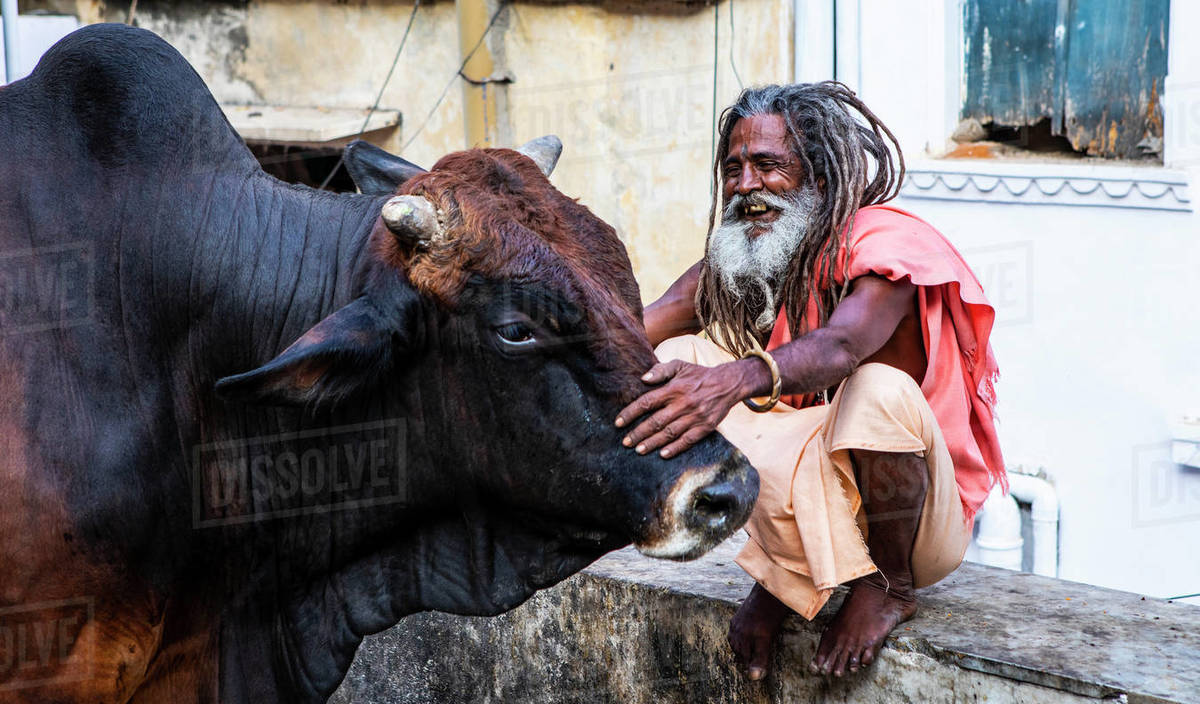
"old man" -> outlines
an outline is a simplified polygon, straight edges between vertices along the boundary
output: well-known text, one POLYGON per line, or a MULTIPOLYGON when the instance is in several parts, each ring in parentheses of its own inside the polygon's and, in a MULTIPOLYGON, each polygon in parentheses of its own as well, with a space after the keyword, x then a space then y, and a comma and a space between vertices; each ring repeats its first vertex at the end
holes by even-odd
POLYGON ((619 413, 616 424, 630 429, 623 442, 635 451, 673 457, 716 429, 741 449, 761 473, 761 491, 738 562, 757 582, 730 624, 730 645, 753 679, 763 678, 780 622, 791 611, 811 620, 838 584, 849 584, 849 594, 823 634, 809 670, 839 676, 870 664, 889 633, 917 612, 916 588, 937 582, 958 567, 970 538, 971 520, 994 483, 1006 481, 993 421, 995 362, 988 341, 995 313, 958 251, 928 223, 884 203, 896 195, 904 173, 899 144, 879 119, 845 85, 827 82, 748 89, 722 115, 714 173, 713 201, 705 256, 645 311, 645 325, 661 361, 642 377, 649 390, 619 413))

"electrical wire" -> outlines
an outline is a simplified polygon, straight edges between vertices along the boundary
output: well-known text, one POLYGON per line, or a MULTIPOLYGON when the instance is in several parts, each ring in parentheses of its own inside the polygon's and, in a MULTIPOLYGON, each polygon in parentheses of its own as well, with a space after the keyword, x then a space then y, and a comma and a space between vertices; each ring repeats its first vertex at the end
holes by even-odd
POLYGON ((719 0, 714 2, 713 75, 712 108, 712 122, 710 142, 710 156, 709 163, 712 164, 715 159, 715 150, 717 135, 717 112, 719 53, 719 0))
MULTIPOLYGON (((415 0, 412 10, 408 19, 407 24, 390 67, 373 103, 369 109, 357 136, 361 137, 365 132, 371 118, 379 106, 385 91, 392 77, 415 20, 419 8, 422 0, 415 0)), ((344 163, 344 151, 336 163, 317 190, 325 190, 335 174, 341 169, 344 163)))
POLYGON ((734 75, 740 89, 744 89, 744 85, 737 68, 734 57, 734 47, 736 35, 734 21, 734 0, 728 0, 729 6, 729 13, 730 35, 729 62, 734 75))
POLYGON ((473 47, 461 63, 457 70, 444 87, 438 99, 428 113, 423 121, 408 140, 404 144, 401 151, 405 151, 426 127, 444 100, 450 89, 458 78, 469 80, 462 74, 466 66, 480 47, 502 12, 509 4, 508 0, 503 0, 491 17, 485 29, 473 47))

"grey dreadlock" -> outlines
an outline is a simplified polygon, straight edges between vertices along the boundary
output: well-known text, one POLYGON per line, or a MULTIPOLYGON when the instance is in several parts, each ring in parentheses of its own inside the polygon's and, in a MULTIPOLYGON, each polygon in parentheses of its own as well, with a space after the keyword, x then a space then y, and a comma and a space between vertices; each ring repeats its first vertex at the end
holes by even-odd
MULTIPOLYGON (((897 195, 904 175, 904 161, 896 138, 847 86, 834 80, 808 84, 772 85, 743 90, 737 101, 722 113, 714 165, 708 235, 710 240, 719 210, 723 162, 728 155, 731 132, 740 119, 766 113, 782 116, 792 140, 793 151, 803 164, 806 182, 802 187, 817 189, 818 197, 810 225, 787 271, 778 301, 787 301, 787 322, 793 333, 825 325, 834 307, 845 296, 849 281, 837 288, 832 272, 845 235, 860 207, 886 202, 897 195), (805 321, 808 300, 817 300, 818 321, 805 321), (851 108, 866 120, 866 125, 853 116, 851 108), (896 165, 885 137, 895 149, 896 165)), ((696 306, 701 322, 714 340, 739 357, 753 347, 751 336, 763 342, 747 303, 726 292, 717 273, 708 265, 706 261, 696 294, 696 306)))

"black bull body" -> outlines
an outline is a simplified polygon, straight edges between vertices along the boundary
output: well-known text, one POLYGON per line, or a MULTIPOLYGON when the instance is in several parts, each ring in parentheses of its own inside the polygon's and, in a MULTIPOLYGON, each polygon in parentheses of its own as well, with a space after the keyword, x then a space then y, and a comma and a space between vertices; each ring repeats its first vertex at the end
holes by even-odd
POLYGON ((335 195, 280 183, 262 172, 201 81, 178 53, 152 34, 117 25, 80 29, 47 52, 30 78, 0 88, 0 598, 0 699, 20 701, 323 701, 340 683, 362 638, 423 609, 484 616, 503 612, 630 541, 650 555, 684 560, 703 552, 741 525, 757 496, 757 476, 738 452, 716 434, 671 461, 622 449, 614 415, 642 389, 638 377, 652 362, 629 260, 612 229, 554 189, 533 159, 512 150, 476 150, 449 155, 427 172, 363 149, 350 167, 375 192, 381 179, 402 194, 394 224, 379 217, 391 194, 335 195), (430 218, 424 240, 402 222, 415 202, 430 218))

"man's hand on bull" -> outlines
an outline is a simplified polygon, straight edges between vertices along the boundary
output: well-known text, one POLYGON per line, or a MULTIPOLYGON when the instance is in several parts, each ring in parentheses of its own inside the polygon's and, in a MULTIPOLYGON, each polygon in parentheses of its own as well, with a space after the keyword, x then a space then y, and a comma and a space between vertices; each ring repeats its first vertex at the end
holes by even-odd
POLYGON ((657 450, 665 459, 680 454, 715 430, 733 406, 746 398, 770 392, 771 375, 767 366, 757 359, 747 359, 711 367, 701 366, 677 360, 656 364, 641 378, 647 385, 656 386, 620 411, 616 421, 617 427, 625 427, 639 419, 643 419, 623 440, 623 444, 641 454, 657 450))

